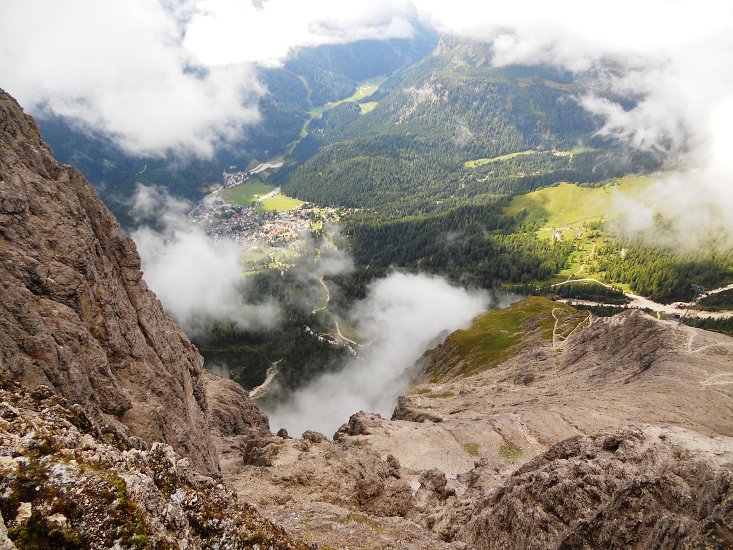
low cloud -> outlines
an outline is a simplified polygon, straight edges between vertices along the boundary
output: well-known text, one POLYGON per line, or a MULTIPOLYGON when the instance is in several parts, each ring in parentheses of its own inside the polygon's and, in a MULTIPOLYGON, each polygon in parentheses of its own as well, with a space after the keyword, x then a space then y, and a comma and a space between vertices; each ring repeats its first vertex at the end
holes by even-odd
POLYGON ((409 87, 404 90, 405 93, 413 97, 417 103, 422 103, 426 101, 433 101, 437 99, 437 97, 432 87, 430 87, 427 84, 419 88, 413 87, 409 87))
POLYGON ((394 273, 371 284, 366 299, 356 305, 350 316, 356 323, 356 328, 368 344, 361 349, 359 356, 348 363, 341 371, 324 375, 292 394, 288 401, 268 412, 272 428, 286 427, 292 434, 299 434, 308 429, 317 430, 330 435, 355 412, 362 410, 377 412, 387 416, 391 414, 396 398, 409 384, 410 369, 428 346, 445 331, 453 331, 469 324, 472 319, 490 304, 486 293, 467 290, 451 285, 444 278, 400 273, 394 273))
POLYGON ((295 48, 375 38, 409 37, 414 29, 409 20, 415 9, 405 2, 401 9, 386 0, 361 4, 327 1, 275 0, 252 2, 245 0, 76 0, 67 3, 48 0, 5 0, 0 21, 0 84, 27 109, 37 116, 54 115, 65 118, 81 130, 109 137, 130 154, 144 156, 211 157, 217 146, 240 138, 248 126, 259 122, 258 100, 266 91, 256 78, 256 64, 277 65, 295 48))
POLYGON ((0 82, 26 108, 39 115, 52 114, 67 118, 80 128, 109 137, 130 153, 141 155, 161 155, 171 152, 206 157, 211 156, 217 144, 231 140, 241 135, 244 126, 259 121, 256 100, 263 90, 256 80, 253 67, 247 64, 199 66, 181 44, 185 21, 179 2, 162 2, 147 0, 127 0, 123 3, 101 0, 78 0, 64 3, 40 0, 10 0, 3 3, 3 16, 0 20, 0 82))
POLYGON ((733 218, 730 214, 733 209, 733 186, 730 179, 733 174, 733 158, 730 153, 733 148, 733 101, 720 107, 710 124, 714 135, 708 148, 696 150, 699 158, 679 170, 660 177, 643 191, 630 196, 617 194, 615 211, 622 213, 609 225, 612 231, 626 237, 640 237, 651 243, 686 252, 706 252, 710 250, 729 250, 733 248, 733 218))
POLYGON ((248 1, 234 0, 198 0, 188 23, 184 45, 200 63, 211 65, 251 62, 278 65, 294 48, 343 43, 371 39, 408 38, 413 35, 417 11, 410 1, 375 0, 365 3, 345 2, 338 0, 320 0, 304 2, 300 0, 268 0, 257 5, 248 1))
POLYGON ((733 210, 733 167, 730 162, 731 139, 733 83, 733 56, 721 54, 733 50, 733 4, 712 0, 702 2, 657 0, 640 3, 622 0, 611 5, 594 5, 574 0, 554 2, 520 2, 479 6, 468 0, 459 0, 449 3, 428 0, 418 3, 426 20, 444 32, 491 44, 493 65, 542 64, 559 67, 582 75, 592 90, 580 99, 582 107, 599 117, 600 132, 635 150, 654 152, 664 163, 665 173, 642 194, 620 199, 629 210, 612 228, 623 235, 635 234, 652 242, 689 250, 704 244, 730 247, 733 224, 725 213, 733 210), (608 97, 634 98, 633 104, 613 100, 608 97))
POLYGON ((338 225, 328 225, 324 228, 323 237, 320 243, 319 252, 320 250, 317 272, 317 276, 334 276, 349 273, 354 270, 354 260, 346 250, 347 243, 345 242, 338 225))
POLYGON ((253 305, 247 301, 247 287, 240 262, 241 250, 236 244, 222 240, 215 241, 190 223, 186 215, 190 205, 155 187, 139 185, 134 198, 133 213, 142 225, 131 233, 141 257, 145 280, 161 301, 166 311, 192 336, 201 335, 212 319, 232 323, 242 330, 270 329, 279 321, 279 308, 275 302, 253 305), (156 223, 152 227, 144 222, 156 223))
POLYGON ((473 141, 475 136, 465 124, 461 123, 456 128, 453 139, 454 146, 461 148, 469 145, 473 141))

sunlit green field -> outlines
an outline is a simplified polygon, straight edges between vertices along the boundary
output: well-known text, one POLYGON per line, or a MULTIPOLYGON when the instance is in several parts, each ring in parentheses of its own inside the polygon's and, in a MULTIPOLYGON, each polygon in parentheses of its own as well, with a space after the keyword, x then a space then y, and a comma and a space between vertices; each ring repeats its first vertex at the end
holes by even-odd
MULTIPOLYGON (((526 211, 526 221, 541 225, 537 235, 541 238, 549 240, 556 234, 561 234, 564 241, 573 241, 576 248, 571 255, 567 266, 554 277, 545 281, 536 281, 536 283, 556 283, 572 278, 594 278, 604 280, 602 274, 591 272, 589 267, 597 249, 613 241, 613 237, 602 231, 592 231, 588 229, 588 223, 611 220, 619 214, 615 195, 637 197, 654 180, 647 176, 628 176, 617 180, 612 184, 600 187, 581 187, 574 184, 564 183, 522 195, 515 196, 504 211, 511 216, 526 211)), ((630 286, 612 281, 605 282, 617 284, 625 291, 630 291, 630 286)))
POLYGON ((491 158, 485 158, 468 161, 464 163, 464 168, 473 168, 492 163, 500 161, 507 160, 520 156, 533 154, 537 154, 539 152, 535 150, 528 150, 526 151, 516 152, 498 156, 491 158))
POLYGON ((520 156, 536 154, 543 152, 564 156, 571 156, 577 154, 596 151, 596 149, 586 147, 578 146, 566 151, 545 151, 529 150, 510 153, 490 158, 484 158, 468 161, 464 163, 464 167, 468 169, 475 168, 484 165, 512 159, 520 156))
POLYGON ((221 192, 221 198, 228 202, 241 205, 248 206, 255 202, 259 196, 265 195, 274 189, 274 187, 263 183, 254 182, 252 183, 245 183, 230 189, 226 189, 221 192))
POLYGON ((300 207, 303 203, 302 201, 289 197, 280 193, 279 193, 261 202, 263 203, 257 208, 262 211, 282 211, 291 210, 300 207))
MULTIPOLYGON (((324 111, 346 102, 357 102, 375 93, 386 79, 384 76, 366 80, 359 83, 355 92, 352 96, 338 101, 328 103, 324 105, 312 108, 310 111, 311 116, 320 116, 324 111)), ((362 106, 362 114, 364 114, 364 109, 362 106)), ((372 107, 368 110, 371 110, 375 107, 372 107)))
POLYGON ((370 102, 360 103, 361 114, 364 115, 374 110, 378 104, 378 102, 370 102))
POLYGON ((575 184, 563 183, 556 186, 544 188, 527 194, 515 196, 504 212, 513 216, 523 210, 527 212, 527 222, 540 223, 547 227, 570 227, 594 220, 613 217, 616 212, 615 194, 623 194, 634 196, 651 183, 651 178, 644 176, 620 178, 616 184, 599 187, 581 187, 575 184))

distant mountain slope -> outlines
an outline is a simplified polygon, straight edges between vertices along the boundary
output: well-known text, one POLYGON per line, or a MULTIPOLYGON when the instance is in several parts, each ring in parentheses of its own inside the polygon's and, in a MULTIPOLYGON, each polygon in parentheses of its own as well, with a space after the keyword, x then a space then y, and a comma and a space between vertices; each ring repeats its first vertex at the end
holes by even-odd
POLYGON ((654 165, 654 159, 617 150, 613 144, 594 135, 600 124, 580 104, 578 98, 590 88, 587 79, 545 67, 512 66, 497 68, 490 66, 490 46, 443 38, 433 54, 391 76, 368 101, 377 106, 365 114, 354 104, 339 105, 308 126, 308 135, 292 150, 292 167, 277 176, 292 194, 315 202, 410 212, 436 209, 438 205, 493 194, 515 194, 560 181, 595 182, 654 165))
POLYGON ((418 28, 411 39, 363 40, 335 46, 329 45, 302 49, 283 65, 286 70, 302 77, 309 87, 312 104, 318 106, 353 95, 358 82, 378 76, 387 75, 419 60, 433 49, 437 38, 434 32, 423 28, 418 28))
POLYGON ((181 158, 171 155, 163 157, 139 157, 126 153, 108 137, 95 134, 94 129, 78 127, 72 122, 54 116, 39 119, 42 134, 60 161, 75 165, 93 184, 105 202, 125 226, 128 221, 129 200, 137 181, 165 186, 174 194, 195 200, 203 195, 202 187, 221 181, 223 170, 243 170, 255 159, 263 161, 284 153, 289 145, 299 139, 302 127, 309 118, 311 109, 328 101, 345 98, 353 93, 358 81, 375 76, 386 75, 399 68, 414 62, 432 50, 437 37, 430 32, 420 29, 413 39, 381 41, 369 40, 342 45, 332 45, 300 50, 281 68, 259 68, 256 75, 268 92, 258 101, 262 122, 245 128, 242 139, 219 146, 212 159, 181 158))

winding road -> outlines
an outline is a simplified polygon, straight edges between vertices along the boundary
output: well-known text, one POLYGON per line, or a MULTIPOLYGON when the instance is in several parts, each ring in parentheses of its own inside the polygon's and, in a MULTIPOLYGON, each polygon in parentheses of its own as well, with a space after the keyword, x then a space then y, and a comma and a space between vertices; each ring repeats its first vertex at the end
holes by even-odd
POLYGON ((322 285, 325 290, 326 294, 326 297, 324 305, 315 309, 313 309, 312 313, 314 314, 318 312, 319 311, 327 309, 330 299, 330 292, 328 288, 325 284, 323 275, 321 276, 319 280, 320 284, 322 285))
MULTIPOLYGON (((725 319, 733 317, 733 311, 718 312, 689 309, 699 301, 691 302, 678 302, 670 304, 662 304, 645 297, 628 292, 624 292, 624 295, 632 301, 626 306, 641 309, 648 309, 660 313, 664 313, 670 315, 680 315, 684 317, 697 318, 704 318, 725 319)), ((608 288, 614 288, 613 286, 593 278, 584 278, 580 279, 571 279, 550 286, 556 287, 578 282, 594 282, 608 288)), ((708 291, 701 296, 699 299, 733 289, 733 284, 708 291)), ((609 305, 593 301, 587 300, 562 299, 561 301, 565 303, 571 302, 586 305, 609 305)))
MULTIPOLYGON (((334 324, 338 338, 344 342, 352 345, 355 347, 366 347, 372 344, 375 340, 375 339, 364 344, 354 341, 343 335, 340 329, 338 319, 335 315, 331 314, 331 318, 334 324)), ((315 314, 319 311, 327 310, 330 299, 330 292, 322 275, 319 280, 320 283, 323 287, 326 293, 326 298, 323 306, 313 309, 311 313, 315 314)))

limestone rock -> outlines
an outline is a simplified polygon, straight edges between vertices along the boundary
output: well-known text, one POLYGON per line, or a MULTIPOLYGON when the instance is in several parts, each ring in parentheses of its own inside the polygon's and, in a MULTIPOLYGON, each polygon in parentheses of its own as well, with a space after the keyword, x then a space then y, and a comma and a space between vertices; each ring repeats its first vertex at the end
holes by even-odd
POLYGON ((469 522, 458 534, 460 538, 480 548, 733 548, 733 474, 729 464, 721 465, 678 444, 667 443, 652 431, 629 428, 613 433, 571 438, 555 445, 545 453, 521 467, 498 489, 476 504, 469 522))
MULTIPOLYGON (((3 405, 0 423, 0 507, 10 538, 21 548, 179 548, 183 549, 220 548, 269 548, 303 550, 309 547, 293 539, 250 507, 238 501, 236 495, 212 478, 197 473, 188 458, 180 458, 168 444, 154 443, 148 451, 133 449, 124 450, 124 441, 112 446, 102 441, 103 437, 86 418, 70 408, 65 400, 53 396, 37 399, 19 386, 0 390, 0 401, 3 405)), ((16 548, 8 540, 0 529, 0 548, 16 548)))
POLYGON ((346 436, 371 435, 370 428, 381 423, 382 417, 378 414, 361 411, 349 417, 349 421, 341 426, 334 435, 334 441, 344 440, 346 436))
POLYGON ((13 543, 8 537, 7 529, 3 520, 2 515, 0 515, 0 550, 16 550, 16 547, 13 543))
POLYGON ((8 94, 0 90, 0 327, 0 379, 13 380, 28 388, 45 385, 84 409, 94 422, 116 437, 132 434, 150 443, 160 441, 170 444, 177 452, 190 458, 196 468, 214 473, 217 469, 217 457, 210 433, 207 394, 213 394, 217 408, 214 420, 216 428, 227 433, 266 429, 266 423, 246 398, 229 384, 229 396, 206 390, 201 357, 180 328, 164 313, 160 303, 142 279, 141 264, 134 243, 120 233, 120 227, 79 171, 55 161, 40 136, 37 125, 8 94), (240 400, 240 410, 233 406, 235 398, 240 400))
POLYGON ((331 442, 321 434, 307 431, 302 440, 285 439, 275 436, 249 440, 246 450, 242 448, 238 464, 233 460, 225 460, 224 477, 230 480, 243 498, 258 505, 265 506, 280 505, 297 506, 302 502, 319 501, 377 516, 406 516, 412 505, 412 492, 407 480, 401 479, 399 463, 394 457, 384 460, 370 448, 354 443, 343 444, 331 442))
POLYGON ((240 435, 255 436, 269 435, 269 422, 267 416, 252 403, 246 390, 234 381, 226 379, 204 370, 203 377, 205 385, 205 393, 211 417, 211 427, 215 434, 223 437, 240 435))
POLYGON ((443 418, 430 412, 417 410, 411 406, 409 397, 399 395, 397 405, 392 416, 392 420, 403 420, 422 423, 427 421, 432 422, 442 422, 443 418))

